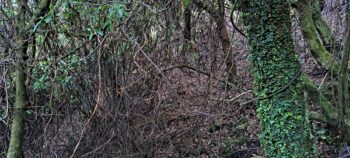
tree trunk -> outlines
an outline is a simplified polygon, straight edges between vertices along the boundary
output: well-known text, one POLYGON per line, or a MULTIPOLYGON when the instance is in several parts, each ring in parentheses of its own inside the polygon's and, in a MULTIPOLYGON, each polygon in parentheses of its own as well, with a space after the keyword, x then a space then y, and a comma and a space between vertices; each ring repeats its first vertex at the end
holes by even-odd
MULTIPOLYGON (((23 157, 22 145, 23 143, 24 124, 25 112, 25 106, 27 101, 26 96, 26 87, 25 85, 26 75, 24 71, 26 70, 25 61, 27 57, 26 55, 28 47, 28 34, 21 31, 17 31, 21 34, 18 39, 18 43, 19 49, 17 53, 17 57, 18 61, 16 65, 16 76, 15 80, 16 88, 15 103, 13 113, 11 129, 11 134, 9 147, 7 155, 8 158, 19 158, 23 157)), ((20 9, 20 13, 18 17, 17 24, 18 30, 22 30, 25 26, 25 6, 24 6, 26 2, 23 0, 18 0, 17 3, 20 9)))
POLYGON ((348 66, 350 50, 350 0, 347 0, 346 3, 347 3, 346 7, 346 31, 344 45, 344 51, 342 60, 340 66, 338 84, 338 99, 339 109, 338 107, 339 113, 338 112, 341 128, 343 133, 344 141, 348 143, 350 143, 350 109, 349 86, 348 77, 349 79, 348 70, 348 66))
POLYGON ((189 4, 188 4, 184 6, 185 8, 183 17, 184 19, 184 29, 183 36, 184 34, 184 39, 186 43, 191 40, 191 12, 189 4))
POLYGON ((236 83, 236 75, 237 75, 236 71, 236 67, 233 54, 230 40, 229 36, 225 23, 225 1, 223 0, 218 0, 219 7, 218 12, 218 17, 216 17, 217 29, 219 33, 219 36, 221 41, 223 53, 226 55, 226 65, 228 73, 228 82, 232 83, 236 83))
POLYGON ((234 60, 234 55, 232 51, 232 48, 229 35, 225 23, 225 1, 223 0, 218 0, 218 4, 219 6, 218 10, 211 9, 206 5, 202 2, 198 0, 194 0, 193 3, 199 8, 208 12, 214 19, 217 25, 217 30, 219 34, 220 39, 222 46, 222 50, 223 52, 226 56, 226 64, 228 75, 228 82, 231 83, 236 83, 237 69, 234 60))
POLYGON ((331 44, 334 39, 330 37, 331 33, 329 28, 326 28, 326 23, 320 21, 323 20, 319 12, 314 12, 313 9, 316 5, 309 4, 309 0, 299 0, 297 6, 299 17, 301 30, 305 40, 313 56, 320 65, 324 68, 331 71, 336 72, 339 70, 339 64, 331 55, 318 37, 318 33, 320 34, 321 38, 325 44, 331 44), (318 24, 316 28, 315 24, 318 24), (319 32, 316 31, 319 30, 319 32))
POLYGON ((265 98, 258 101, 257 112, 261 127, 260 142, 267 157, 313 157, 315 144, 310 137, 310 131, 308 123, 308 119, 306 103, 303 97, 303 85, 301 75, 302 68, 294 51, 291 33, 291 28, 290 7, 288 2, 284 0, 251 0, 249 6, 243 10, 245 12, 244 21, 247 26, 247 32, 251 57, 250 59, 253 63, 254 89, 254 93, 259 98, 265 98))
POLYGON ((190 53, 191 45, 191 41, 190 43, 191 37, 191 15, 190 2, 187 3, 189 4, 183 4, 184 6, 184 14, 183 12, 184 26, 183 34, 184 38, 183 47, 181 56, 182 60, 186 63, 187 61, 188 53, 190 53))
MULTIPOLYGON (((349 90, 349 68, 348 64, 349 58, 350 37, 349 26, 349 9, 347 7, 346 16, 346 32, 344 44, 343 58, 340 64, 332 57, 331 52, 336 52, 340 51, 340 45, 335 43, 335 38, 330 29, 322 17, 320 8, 320 4, 318 1, 314 1, 310 2, 306 0, 299 0, 297 6, 298 14, 299 12, 300 25, 305 41, 306 41, 313 56, 318 62, 321 66, 325 68, 334 72, 340 72, 333 75, 338 75, 338 105, 336 110, 323 96, 321 102, 326 103, 326 104, 321 105, 325 118, 327 124, 334 126, 335 122, 340 131, 342 131, 342 136, 345 142, 350 143, 350 129, 349 90)), ((345 5, 349 7, 349 4, 345 5)), ((349 3, 349 1, 345 2, 349 3)))
POLYGON ((16 69, 16 76, 15 80, 16 88, 15 103, 13 112, 11 129, 9 149, 8 148, 7 157, 10 158, 19 158, 23 157, 22 145, 23 145, 24 124, 25 116, 25 109, 27 102, 25 80, 26 82, 26 59, 28 58, 27 53, 29 37, 35 33, 31 29, 34 23, 38 20, 39 16, 44 16, 48 10, 51 0, 40 0, 39 4, 34 12, 33 17, 32 16, 26 26, 26 10, 27 0, 17 0, 17 4, 19 8, 19 14, 17 18, 17 23, 18 35, 19 33, 17 44, 19 49, 16 55, 17 60, 16 69))
POLYGON ((336 40, 335 37, 330 28, 322 16, 320 4, 320 2, 316 0, 317 1, 312 1, 311 4, 313 7, 312 19, 313 19, 316 29, 323 43, 323 44, 329 52, 332 52, 331 48, 332 48, 335 43, 336 40))

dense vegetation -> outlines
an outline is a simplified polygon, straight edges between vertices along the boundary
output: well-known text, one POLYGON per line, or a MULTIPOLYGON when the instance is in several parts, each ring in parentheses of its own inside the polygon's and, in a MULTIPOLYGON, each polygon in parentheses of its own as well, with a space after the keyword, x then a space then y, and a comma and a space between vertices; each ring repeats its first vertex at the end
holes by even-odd
POLYGON ((205 1, 195 0, 164 1, 150 0, 94 0, 0 0, 0 67, 1 71, 0 86, 0 157, 16 158, 25 157, 289 157, 349 157, 350 129, 349 66, 350 40, 350 0, 290 0, 209 0, 205 1))

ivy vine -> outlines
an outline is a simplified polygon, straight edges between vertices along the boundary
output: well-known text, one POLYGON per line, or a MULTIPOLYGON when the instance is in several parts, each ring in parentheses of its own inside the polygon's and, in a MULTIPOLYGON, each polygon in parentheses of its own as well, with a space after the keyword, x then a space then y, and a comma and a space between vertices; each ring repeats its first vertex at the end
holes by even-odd
POLYGON ((288 88, 266 99, 258 100, 257 112, 261 127, 260 142, 264 150, 267 157, 291 157, 295 158, 304 157, 302 158, 312 157, 315 153, 314 146, 314 142, 310 136, 310 129, 309 129, 305 103, 302 95, 303 85, 300 75, 301 66, 295 53, 291 33, 291 23, 289 3, 283 0, 252 0, 244 9, 244 20, 248 37, 250 53, 250 60, 253 64, 254 88, 254 92, 257 97, 265 97, 274 92, 288 85, 288 88))

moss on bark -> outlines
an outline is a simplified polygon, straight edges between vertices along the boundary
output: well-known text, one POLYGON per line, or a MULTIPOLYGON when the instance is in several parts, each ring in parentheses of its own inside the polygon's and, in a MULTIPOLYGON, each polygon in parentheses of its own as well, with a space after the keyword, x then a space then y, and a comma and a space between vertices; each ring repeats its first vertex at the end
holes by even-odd
POLYGON ((328 98, 321 93, 315 86, 313 82, 304 74, 303 73, 302 77, 305 89, 308 93, 309 95, 309 99, 311 102, 319 105, 322 111, 322 116, 325 121, 323 121, 321 122, 328 123, 331 125, 335 125, 336 124, 337 116, 338 118, 335 108, 332 104, 328 99, 328 98))
MULTIPOLYGON (((13 113, 11 129, 11 134, 9 147, 7 155, 8 158, 19 158, 23 157, 22 144, 23 144, 24 122, 25 115, 26 95, 26 89, 25 85, 26 75, 24 71, 26 70, 24 62, 18 62, 16 66, 16 76, 15 80, 16 88, 15 103, 13 113)), ((27 34, 21 34, 18 39, 18 44, 20 47, 16 57, 21 61, 25 61, 27 49, 28 47, 27 34)), ((20 9, 20 13, 18 17, 17 22, 18 29, 23 29, 25 25, 25 10, 24 1, 19 0, 18 2, 20 9)))
POLYGON ((338 113, 341 124, 343 135, 344 141, 348 143, 350 143, 350 108, 349 87, 349 82, 348 80, 349 76, 348 65, 350 54, 350 4, 350 0, 347 0, 346 3, 347 3, 346 14, 346 31, 344 43, 344 50, 343 57, 341 63, 339 72, 338 87, 338 97, 339 111, 338 113))
MULTIPOLYGON (((349 89, 349 67, 348 63, 349 59, 350 40, 349 25, 349 9, 347 7, 346 18, 346 32, 344 44, 343 57, 341 63, 335 60, 329 52, 335 51, 339 51, 339 47, 335 43, 335 38, 332 34, 331 30, 322 17, 321 12, 318 1, 299 0, 297 4, 297 9, 299 14, 300 24, 301 29, 305 40, 308 44, 311 52, 313 56, 318 62, 321 66, 325 68, 334 72, 339 72, 332 75, 338 76, 338 105, 336 110, 325 97, 321 97, 321 106, 326 122, 331 125, 335 123, 340 124, 339 129, 342 133, 345 142, 350 143, 350 124, 349 89), (335 50, 333 49, 333 45, 335 45, 335 50)), ((350 2, 347 0, 346 4, 350 2)), ((349 4, 345 5, 349 7, 349 4)))
MULTIPOLYGON (((331 55, 324 46, 321 41, 318 37, 318 33, 313 19, 313 10, 314 6, 310 4, 309 4, 307 0, 299 0, 297 8, 299 16, 301 30, 305 40, 308 45, 311 52, 313 56, 320 65, 325 68, 334 72, 337 72, 339 68, 339 64, 331 55)), ((318 29, 319 29, 321 33, 320 34, 324 36, 323 38, 327 43, 327 41, 331 42, 331 39, 326 38, 329 33, 325 33, 327 29, 324 28, 324 26, 318 25, 318 29)), ((315 22, 320 23, 321 23, 319 19, 315 22)), ((318 19, 319 18, 314 17, 314 18, 318 19)))
POLYGON ((325 46, 328 51, 331 51, 332 45, 334 45, 336 40, 335 41, 335 37, 330 28, 322 16, 321 10, 320 3, 319 1, 312 1, 311 3, 313 7, 313 11, 312 18, 313 20, 317 31, 320 36, 324 46, 325 46))

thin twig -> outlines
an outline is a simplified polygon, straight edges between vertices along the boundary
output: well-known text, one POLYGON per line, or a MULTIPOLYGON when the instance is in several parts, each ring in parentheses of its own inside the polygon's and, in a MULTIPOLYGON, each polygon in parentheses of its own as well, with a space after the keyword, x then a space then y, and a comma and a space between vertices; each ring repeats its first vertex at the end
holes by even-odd
POLYGON ((1 118, 4 119, 8 116, 9 107, 9 103, 8 99, 9 101, 8 95, 8 91, 6 81, 7 68, 5 65, 3 68, 3 78, 4 86, 5 96, 6 108, 4 116, 1 118))
POLYGON ((98 92, 95 106, 93 111, 91 115, 85 124, 81 132, 80 133, 79 139, 74 149, 72 154, 71 154, 70 158, 73 158, 80 144, 83 137, 83 135, 92 118, 95 114, 98 108, 101 103, 102 84, 101 69, 101 57, 102 47, 105 40, 108 36, 107 34, 102 40, 103 41, 99 41, 100 43, 99 47, 97 65, 98 63, 98 77, 99 81, 98 88, 98 92))
POLYGON ((83 155, 82 156, 82 157, 86 157, 88 155, 93 154, 91 153, 95 152, 100 149, 107 144, 112 140, 112 137, 113 139, 115 135, 114 132, 113 130, 112 135, 105 143, 91 151, 83 155))
POLYGON ((123 31, 121 31, 126 38, 131 42, 134 43, 134 44, 137 48, 143 55, 156 69, 159 73, 165 80, 170 86, 170 82, 169 81, 163 72, 153 61, 144 51, 140 45, 139 43, 134 40, 133 40, 128 36, 123 27, 121 27, 121 30, 123 31))

